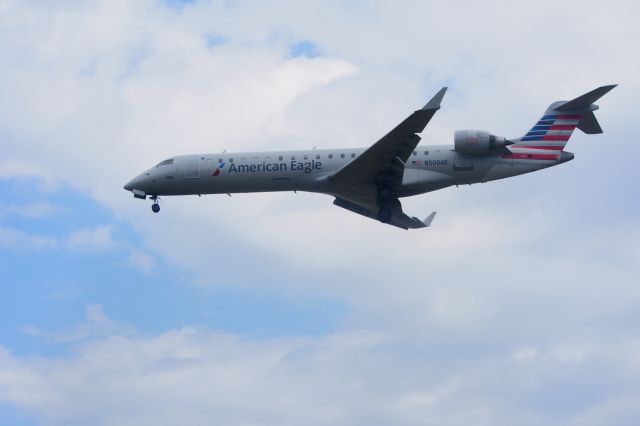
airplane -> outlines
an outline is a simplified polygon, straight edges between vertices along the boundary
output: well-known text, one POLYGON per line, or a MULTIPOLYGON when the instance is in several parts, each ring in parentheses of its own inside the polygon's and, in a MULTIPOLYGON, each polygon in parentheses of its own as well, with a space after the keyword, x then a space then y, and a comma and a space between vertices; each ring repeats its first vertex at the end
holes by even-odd
POLYGON ((374 144, 367 148, 204 154, 179 155, 165 160, 134 178, 124 186, 137 199, 152 199, 152 212, 160 212, 159 197, 164 196, 286 191, 305 191, 325 194, 335 197, 333 204, 358 214, 405 230, 429 227, 436 213, 432 212, 424 220, 404 214, 400 198, 418 195, 456 185, 480 183, 511 177, 555 166, 574 159, 574 154, 564 149, 575 127, 587 134, 598 134, 603 132, 594 114, 599 107, 593 103, 617 86, 608 84, 568 101, 556 101, 549 106, 543 115, 523 137, 508 139, 480 130, 455 130, 453 145, 418 145, 421 133, 439 108, 447 88, 443 88, 422 108, 414 112, 374 144))

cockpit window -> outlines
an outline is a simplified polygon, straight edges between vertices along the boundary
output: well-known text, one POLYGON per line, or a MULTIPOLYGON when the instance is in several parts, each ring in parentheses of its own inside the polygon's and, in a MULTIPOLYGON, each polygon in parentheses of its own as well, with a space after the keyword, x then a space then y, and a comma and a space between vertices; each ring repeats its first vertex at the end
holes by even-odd
POLYGON ((168 159, 159 163, 156 167, 168 165, 170 165, 174 163, 174 159, 168 159))

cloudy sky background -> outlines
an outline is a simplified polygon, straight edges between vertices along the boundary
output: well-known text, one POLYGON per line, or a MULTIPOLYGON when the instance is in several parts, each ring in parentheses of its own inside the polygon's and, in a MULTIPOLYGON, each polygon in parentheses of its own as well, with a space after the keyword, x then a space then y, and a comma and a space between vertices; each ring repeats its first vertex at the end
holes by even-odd
POLYGON ((283 1, 199 1, 123 0, 51 2, 0 0, 0 424, 7 425, 200 425, 421 425, 425 424, 574 425, 635 424, 640 413, 640 204, 638 196, 637 100, 640 96, 638 6, 630 1, 499 2, 283 1), (328 196, 298 193, 166 198, 159 216, 121 188, 128 179, 164 158, 181 153, 364 146, 371 144, 444 86, 450 87, 441 109, 422 136, 424 144, 451 143, 454 129, 478 128, 509 137, 522 135, 554 100, 569 99, 603 84, 621 84, 598 103, 603 135, 588 136, 576 131, 569 145, 577 160, 553 169, 490 184, 446 190, 405 200, 405 210, 419 216, 438 210, 433 229, 406 233, 333 207, 328 196))

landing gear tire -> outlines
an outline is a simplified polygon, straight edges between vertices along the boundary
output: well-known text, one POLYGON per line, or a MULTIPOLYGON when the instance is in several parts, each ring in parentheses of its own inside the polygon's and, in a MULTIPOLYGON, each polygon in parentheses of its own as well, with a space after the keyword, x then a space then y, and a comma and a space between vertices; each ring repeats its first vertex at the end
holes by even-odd
POLYGON ((392 214, 390 209, 386 207, 381 207, 378 213, 378 220, 383 223, 389 223, 391 219, 392 214))
POLYGON ((160 210, 160 205, 158 204, 159 198, 157 195, 151 195, 150 198, 153 202, 151 208, 154 213, 158 213, 160 210))

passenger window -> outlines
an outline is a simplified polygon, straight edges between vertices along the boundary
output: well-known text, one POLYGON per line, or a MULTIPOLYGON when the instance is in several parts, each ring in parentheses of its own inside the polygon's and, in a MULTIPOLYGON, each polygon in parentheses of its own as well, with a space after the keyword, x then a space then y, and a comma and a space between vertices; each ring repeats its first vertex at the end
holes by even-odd
POLYGON ((233 161, 233 158, 229 158, 229 163, 233 163, 234 159, 233 161))
POLYGON ((308 160, 308 155, 305 155, 303 156, 304 160, 308 160))
POLYGON ((333 158, 333 154, 328 154, 328 159, 332 159, 333 158))
POLYGON ((427 149, 425 152, 424 150, 424 155, 427 156, 429 155, 429 151, 427 149))
POLYGON ((320 155, 316 155, 316 159, 319 160, 320 160, 320 155))
POLYGON ((283 161, 283 156, 279 156, 279 161, 283 161))
POLYGON ((413 156, 415 156, 417 155, 417 151, 413 151, 412 155, 413 153, 413 156))
POLYGON ((295 156, 291 156, 291 160, 294 161, 295 161, 295 156))
POLYGON ((218 163, 222 163, 223 161, 223 159, 219 158, 218 161, 218 163))
POLYGON ((356 156, 355 152, 354 154, 353 152, 351 155, 351 158, 355 158, 356 156))
POLYGON ((340 154, 341 159, 342 158, 345 158, 345 154, 340 154))

